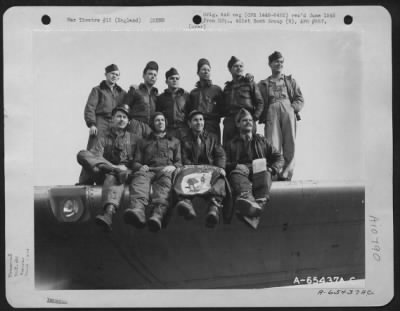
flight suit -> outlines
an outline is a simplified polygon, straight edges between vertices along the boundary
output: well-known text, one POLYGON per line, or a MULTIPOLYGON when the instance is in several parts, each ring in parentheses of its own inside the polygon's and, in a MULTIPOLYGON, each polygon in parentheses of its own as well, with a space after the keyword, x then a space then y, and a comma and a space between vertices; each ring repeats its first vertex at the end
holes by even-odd
MULTIPOLYGON (((146 138, 140 140, 137 150, 133 166, 133 178, 130 184, 130 192, 129 207, 125 214, 128 215, 125 221, 133 224, 138 227, 142 227, 146 224, 145 210, 149 206, 149 212, 157 215, 158 220, 161 221, 167 212, 169 204, 172 182, 172 173, 162 172, 163 168, 167 166, 173 166, 178 167, 182 166, 181 161, 181 147, 178 139, 167 134, 163 137, 158 137, 153 132, 146 138), (150 170, 146 172, 139 169, 144 165, 150 166, 150 170), (129 219, 129 211, 133 211, 135 215, 135 220, 129 219), (150 188, 153 189, 150 195, 150 188)), ((159 228, 154 229, 156 232, 159 228)))

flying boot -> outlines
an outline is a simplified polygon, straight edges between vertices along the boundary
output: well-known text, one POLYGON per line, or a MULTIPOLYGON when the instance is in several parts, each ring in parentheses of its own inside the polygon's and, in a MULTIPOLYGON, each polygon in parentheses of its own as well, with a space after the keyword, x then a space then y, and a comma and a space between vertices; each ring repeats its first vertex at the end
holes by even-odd
POLYGON ((155 232, 159 231, 162 227, 162 221, 167 211, 167 206, 165 205, 159 204, 155 204, 153 207, 152 215, 149 219, 148 222, 148 226, 150 231, 155 232))
POLYGON ((196 213, 193 207, 193 206, 192 202, 188 199, 182 199, 177 203, 175 207, 177 208, 179 215, 184 217, 187 221, 196 217, 196 213))
POLYGON ((115 212, 115 206, 111 204, 107 204, 105 208, 105 211, 103 215, 97 215, 95 219, 97 225, 102 226, 105 231, 112 231, 112 219, 113 215, 115 212))
POLYGON ((130 224, 140 229, 145 227, 146 224, 145 207, 144 205, 138 202, 134 202, 136 203, 130 205, 132 206, 124 210, 123 217, 125 223, 130 224))

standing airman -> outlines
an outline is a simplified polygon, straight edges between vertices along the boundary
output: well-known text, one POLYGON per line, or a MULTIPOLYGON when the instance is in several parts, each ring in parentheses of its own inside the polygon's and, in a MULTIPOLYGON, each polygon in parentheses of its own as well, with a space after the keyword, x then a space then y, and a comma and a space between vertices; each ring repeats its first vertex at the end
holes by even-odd
POLYGON ((162 112, 166 118, 167 124, 167 133, 171 136, 181 139, 186 135, 187 131, 186 116, 188 112, 189 104, 190 100, 189 95, 184 89, 180 88, 180 76, 178 72, 175 68, 170 68, 165 74, 168 87, 157 99, 157 111, 162 112))
POLYGON ((269 63, 272 73, 268 78, 259 82, 259 87, 265 103, 265 108, 260 120, 261 123, 265 123, 265 136, 274 147, 283 154, 285 162, 282 172, 278 176, 278 180, 291 180, 294 168, 295 152, 296 119, 300 119, 299 113, 304 105, 304 100, 299 86, 293 78, 289 75, 283 75, 283 68, 284 58, 280 52, 276 51, 269 56, 269 63))
MULTIPOLYGON (((84 112, 84 118, 89 130, 89 138, 87 146, 87 150, 91 149, 95 143, 96 137, 101 135, 109 129, 112 118, 112 112, 115 107, 122 103, 126 93, 117 83, 120 77, 120 72, 118 66, 113 63, 105 68, 105 80, 102 81, 99 86, 94 87, 89 95, 84 112)), ((93 180, 91 180, 86 172, 82 169, 79 179, 79 184, 93 184, 93 180)))
POLYGON ((240 109, 243 108, 247 110, 251 115, 254 122, 253 125, 253 132, 256 132, 256 122, 259 118, 264 108, 263 100, 258 87, 248 75, 244 76, 244 65, 242 61, 234 56, 232 56, 228 63, 228 68, 232 76, 232 81, 227 81, 223 92, 225 105, 224 106, 224 114, 225 118, 223 124, 224 124, 223 135, 223 145, 226 146, 229 141, 238 134, 238 131, 235 122, 235 118, 240 109))
POLYGON ((222 115, 223 107, 223 96, 222 89, 218 86, 213 84, 210 79, 211 67, 210 62, 206 59, 202 58, 198 61, 197 68, 197 75, 199 76, 199 80, 196 84, 196 88, 190 92, 190 104, 187 110, 190 112, 195 110, 202 112, 204 117, 206 131, 213 134, 217 137, 219 144, 221 141, 220 120, 222 115))

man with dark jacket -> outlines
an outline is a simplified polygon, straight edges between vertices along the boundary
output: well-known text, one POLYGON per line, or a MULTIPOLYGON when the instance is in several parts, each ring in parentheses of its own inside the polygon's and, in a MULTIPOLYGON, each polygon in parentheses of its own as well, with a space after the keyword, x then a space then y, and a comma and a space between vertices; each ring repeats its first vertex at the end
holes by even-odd
POLYGON ((158 93, 158 89, 154 86, 157 80, 158 70, 158 64, 154 61, 149 61, 146 65, 143 71, 143 76, 144 82, 136 86, 131 86, 123 102, 130 106, 131 110, 131 114, 130 131, 133 133, 142 133, 141 136, 146 137, 151 132, 150 121, 156 110, 156 104, 158 93))
MULTIPOLYGON (((89 128, 89 138, 87 146, 87 150, 91 149, 96 141, 96 137, 100 136, 108 130, 110 126, 112 117, 112 111, 117 105, 121 104, 126 93, 117 83, 120 77, 120 72, 116 64, 111 64, 105 68, 105 75, 106 79, 101 82, 99 86, 94 87, 90 93, 84 111, 84 117, 86 124, 89 128)), ((82 169, 79 179, 79 184, 93 184, 93 181, 86 172, 82 169)))
POLYGON ((173 136, 181 140, 185 136, 187 132, 186 116, 188 112, 189 104, 190 100, 189 95, 185 90, 179 87, 180 76, 178 72, 175 68, 171 68, 166 73, 166 83, 169 87, 157 98, 157 111, 162 112, 165 116, 167 123, 167 133, 171 136, 173 136))
POLYGON ((296 119, 299 119, 299 113, 304 105, 304 100, 298 84, 291 76, 287 76, 282 73, 283 69, 284 58, 280 52, 276 51, 269 56, 269 65, 273 74, 264 80, 260 81, 258 85, 262 94, 265 106, 264 111, 260 119, 260 123, 265 123, 265 136, 272 145, 283 154, 285 162, 282 172, 278 176, 278 180, 291 180, 293 176, 295 153, 296 119))
MULTIPOLYGON (((195 110, 188 114, 188 121, 190 129, 187 136, 182 140, 182 161, 184 165, 210 165, 218 167, 218 171, 222 176, 226 175, 225 171, 226 159, 225 153, 216 136, 204 129, 204 116, 202 112, 195 110)), ((206 225, 213 228, 219 221, 219 215, 222 208, 222 202, 226 194, 224 178, 218 178, 212 185, 212 193, 207 197, 208 203, 208 213, 206 217, 206 225)), ((187 219, 191 219, 197 216, 190 198, 180 197, 176 207, 179 213, 187 219)))
POLYGON ((143 228, 146 224, 146 208, 151 215, 147 223, 150 231, 158 231, 160 230, 169 205, 172 179, 172 175, 176 168, 182 166, 181 161, 181 150, 180 141, 176 138, 169 135, 166 131, 166 118, 162 113, 156 112, 151 123, 153 132, 146 138, 140 140, 138 146, 133 167, 134 172, 132 181, 130 185, 130 192, 129 207, 124 212, 124 221, 139 228, 143 228), (153 189, 150 196, 150 188, 153 189))
POLYGON ((220 122, 223 109, 223 96, 222 89, 218 86, 211 83, 210 76, 211 69, 210 62, 206 59, 203 58, 198 61, 197 68, 197 73, 199 77, 199 80, 196 84, 196 88, 190 92, 190 103, 187 111, 197 110, 203 113, 205 124, 205 130, 215 135, 220 143, 221 139, 220 122))
POLYGON ((103 184, 102 197, 102 205, 104 209, 104 214, 96 216, 96 222, 107 230, 111 230, 112 221, 112 217, 118 208, 120 203, 125 182, 130 172, 129 168, 132 166, 138 138, 127 131, 127 127, 129 120, 129 106, 125 105, 120 105, 113 109, 112 116, 111 127, 105 132, 98 136, 94 145, 89 151, 85 150, 80 151, 77 157, 78 161, 98 184, 103 184))
POLYGON ((241 108, 247 109, 253 118, 253 131, 256 132, 256 126, 255 122, 259 119, 264 107, 263 100, 258 87, 248 75, 244 76, 243 62, 234 56, 232 56, 228 63, 228 68, 232 76, 232 81, 226 82, 225 87, 223 91, 224 101, 225 102, 223 116, 224 116, 223 145, 226 146, 229 141, 238 134, 238 133, 235 123, 235 117, 241 108))
POLYGON ((235 206, 241 216, 253 218, 259 216, 269 200, 269 193, 271 185, 271 174, 274 175, 279 172, 283 164, 283 157, 264 137, 257 134, 253 134, 253 120, 251 114, 245 109, 241 109, 237 115, 236 121, 239 129, 239 135, 229 142, 226 149, 227 157, 227 164, 226 168, 229 174, 230 183, 233 189, 234 196, 236 197, 235 206))

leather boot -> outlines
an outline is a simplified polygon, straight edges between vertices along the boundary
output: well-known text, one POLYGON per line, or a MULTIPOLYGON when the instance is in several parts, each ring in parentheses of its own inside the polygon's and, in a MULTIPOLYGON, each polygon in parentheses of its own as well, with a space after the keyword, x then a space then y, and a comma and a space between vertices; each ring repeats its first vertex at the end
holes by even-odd
POLYGON ((256 202, 256 201, 253 195, 249 192, 242 192, 236 200, 235 205, 236 205, 236 209, 239 211, 240 215, 250 217, 257 217, 261 215, 262 209, 256 202))
POLYGON ((191 201, 187 199, 182 199, 177 203, 175 207, 177 208, 178 212, 179 215, 184 217, 187 221, 196 217, 196 213, 194 209, 191 201))
POLYGON ((264 211, 268 205, 269 199, 270 198, 258 198, 260 199, 256 199, 257 204, 260 206, 262 212, 263 211, 264 211))
POLYGON ((167 209, 167 206, 159 204, 158 204, 154 206, 152 214, 148 221, 148 226, 150 231, 155 232, 159 231, 162 227, 162 222, 163 218, 166 213, 167 209))
POLYGON ((209 207, 208 213, 206 217, 206 226, 210 228, 216 227, 214 226, 219 223, 219 207, 213 203, 211 203, 209 207))
POLYGON ((111 231, 112 231, 112 217, 115 212, 115 206, 110 204, 106 206, 105 211, 103 215, 97 215, 95 219, 96 224, 104 228, 103 229, 108 232, 111 231))
POLYGON ((130 208, 125 209, 124 213, 123 214, 123 218, 125 223, 130 224, 137 228, 144 228, 146 224, 145 207, 141 204, 137 204, 130 208))

